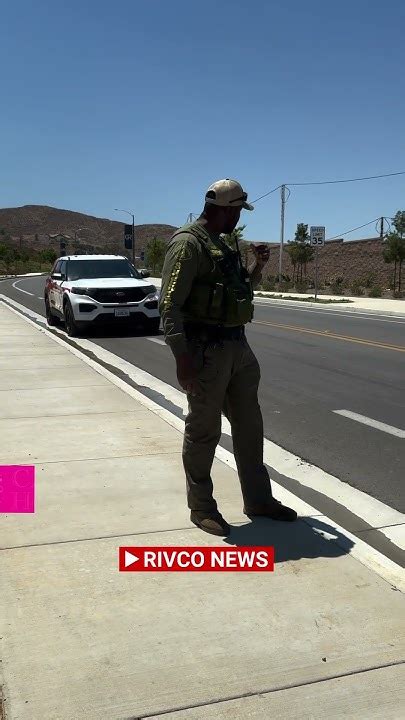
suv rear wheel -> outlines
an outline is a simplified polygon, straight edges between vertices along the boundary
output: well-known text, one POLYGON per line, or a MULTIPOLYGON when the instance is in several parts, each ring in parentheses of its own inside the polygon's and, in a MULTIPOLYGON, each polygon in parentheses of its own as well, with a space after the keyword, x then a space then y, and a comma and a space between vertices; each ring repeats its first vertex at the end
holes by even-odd
POLYGON ((53 326, 57 325, 57 320, 55 316, 52 312, 48 296, 45 297, 45 302, 46 318, 48 325, 52 327, 53 326))

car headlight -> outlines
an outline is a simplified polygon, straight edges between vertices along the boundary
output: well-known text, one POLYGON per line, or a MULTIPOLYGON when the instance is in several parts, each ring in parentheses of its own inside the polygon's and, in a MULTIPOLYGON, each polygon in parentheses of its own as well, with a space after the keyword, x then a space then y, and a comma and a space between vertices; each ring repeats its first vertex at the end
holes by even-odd
POLYGON ((159 299, 159 293, 157 292, 153 292, 155 293, 148 294, 145 298, 145 300, 150 301, 158 301, 159 299))
POLYGON ((71 292, 74 294, 83 295, 87 295, 88 293, 88 289, 86 288, 75 287, 71 289, 71 292))

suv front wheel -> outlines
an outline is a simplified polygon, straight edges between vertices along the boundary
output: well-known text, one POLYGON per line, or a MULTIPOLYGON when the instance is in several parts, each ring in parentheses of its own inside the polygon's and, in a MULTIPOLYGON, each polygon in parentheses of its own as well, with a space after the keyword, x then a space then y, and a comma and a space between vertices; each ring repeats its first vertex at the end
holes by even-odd
POLYGON ((160 317, 156 318, 152 318, 147 320, 146 324, 146 328, 149 334, 153 335, 154 334, 159 334, 160 326, 160 317))
POLYGON ((72 308, 69 301, 66 301, 64 308, 64 314, 65 328, 68 336, 73 337, 79 337, 81 329, 79 325, 75 320, 72 308))

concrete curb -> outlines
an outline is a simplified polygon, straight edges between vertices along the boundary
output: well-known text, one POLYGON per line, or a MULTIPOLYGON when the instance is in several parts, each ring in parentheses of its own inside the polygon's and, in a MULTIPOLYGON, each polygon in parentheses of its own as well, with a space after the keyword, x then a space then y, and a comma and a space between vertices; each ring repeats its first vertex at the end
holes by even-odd
POLYGON ((0 276, 0 281, 3 280, 9 280, 13 279, 14 280, 20 278, 24 278, 44 276, 48 275, 49 273, 44 272, 42 273, 31 273, 19 275, 0 276))

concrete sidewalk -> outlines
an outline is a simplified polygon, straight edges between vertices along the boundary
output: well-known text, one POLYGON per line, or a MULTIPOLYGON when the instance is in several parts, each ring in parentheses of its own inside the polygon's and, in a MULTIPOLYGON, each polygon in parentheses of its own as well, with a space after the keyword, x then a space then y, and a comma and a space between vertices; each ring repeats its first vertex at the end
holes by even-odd
POLYGON ((405 716, 405 606, 403 594, 350 555, 351 541, 298 499, 295 507, 305 516, 298 523, 288 526, 267 521, 248 521, 241 511, 241 498, 235 471, 216 459, 214 466, 216 497, 223 513, 233 525, 227 545, 275 545, 276 560, 275 573, 119 573, 117 557, 119 545, 222 545, 222 540, 202 533, 190 523, 185 503, 180 432, 145 405, 135 391, 127 392, 105 371, 85 362, 81 355, 0 303, 0 464, 36 464, 36 514, 2 516, 0 532, 1 562, 0 609, 0 684, 3 688, 5 720, 133 720, 146 717, 164 720, 339 718, 396 720, 405 716))
MULTIPOLYGON (((321 304, 322 309, 335 309, 340 311, 353 312, 358 312, 405 316, 405 300, 397 299, 371 298, 366 297, 342 296, 319 294, 319 299, 335 301, 328 305, 321 304), (346 299, 351 301, 348 303, 341 303, 335 302, 340 299, 346 299)), ((313 302, 304 302, 307 298, 313 296, 313 292, 309 292, 304 294, 289 292, 284 293, 259 291, 254 293, 256 298, 272 303, 284 304, 282 306, 314 307, 318 306, 313 302), (292 297, 293 295, 298 300, 282 300, 283 297, 292 297)), ((161 288, 161 278, 150 278, 150 280, 156 287, 161 288)))

